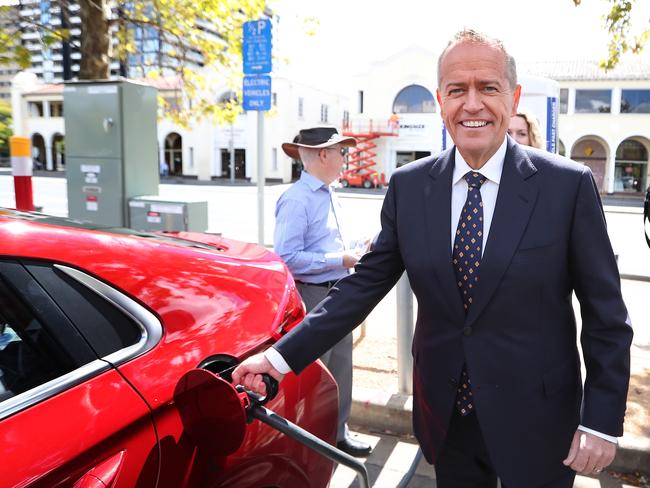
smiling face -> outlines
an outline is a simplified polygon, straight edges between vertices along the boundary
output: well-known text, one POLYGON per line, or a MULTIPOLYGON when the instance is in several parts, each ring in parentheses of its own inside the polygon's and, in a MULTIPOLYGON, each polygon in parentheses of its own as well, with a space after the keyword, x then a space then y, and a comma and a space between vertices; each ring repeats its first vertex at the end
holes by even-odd
POLYGON ((517 85, 513 90, 506 75, 506 57, 501 50, 482 43, 464 41, 452 46, 444 55, 440 64, 440 85, 437 91, 437 97, 445 125, 462 156, 471 167, 478 169, 495 153, 502 143, 510 123, 511 116, 515 115, 519 100, 521 87, 517 85))
POLYGON ((531 145, 528 125, 524 117, 517 115, 511 117, 509 127, 507 132, 517 143, 529 146, 531 145))

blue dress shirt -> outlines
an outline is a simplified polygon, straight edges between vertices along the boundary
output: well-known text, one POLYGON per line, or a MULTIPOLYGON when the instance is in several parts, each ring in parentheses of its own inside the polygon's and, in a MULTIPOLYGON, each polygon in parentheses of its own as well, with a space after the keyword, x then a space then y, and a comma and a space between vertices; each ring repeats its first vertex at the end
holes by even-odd
POLYGON ((342 266, 346 247, 341 232, 341 228, 337 211, 340 215, 340 207, 329 186, 303 170, 299 180, 281 195, 276 205, 275 217, 274 250, 284 260, 295 279, 307 283, 319 283, 342 278, 348 274, 348 270, 342 266))

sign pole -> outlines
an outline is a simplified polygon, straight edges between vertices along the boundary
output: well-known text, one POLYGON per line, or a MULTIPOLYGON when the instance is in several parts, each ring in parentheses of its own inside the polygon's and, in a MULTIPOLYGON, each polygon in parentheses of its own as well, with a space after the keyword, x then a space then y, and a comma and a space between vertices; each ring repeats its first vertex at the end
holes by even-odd
POLYGON ((258 158, 257 167, 257 186, 258 190, 257 194, 258 198, 258 242, 260 245, 264 245, 264 197, 265 177, 264 154, 264 113, 261 111, 257 111, 257 154, 258 158))
POLYGON ((244 74, 243 85, 243 109, 249 111, 257 111, 257 177, 258 243, 264 246, 264 189, 265 185, 264 144, 264 111, 270 110, 272 94, 272 79, 267 74, 272 72, 272 27, 270 19, 259 19, 244 23, 243 30, 243 42, 242 49, 244 74))

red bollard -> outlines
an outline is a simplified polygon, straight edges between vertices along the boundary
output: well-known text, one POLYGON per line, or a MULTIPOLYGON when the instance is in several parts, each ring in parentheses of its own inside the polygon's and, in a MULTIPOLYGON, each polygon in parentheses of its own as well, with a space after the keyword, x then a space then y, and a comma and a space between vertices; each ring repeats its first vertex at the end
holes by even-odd
POLYGON ((14 182, 16 209, 22 211, 31 211, 35 210, 33 203, 32 178, 32 169, 31 146, 30 139, 22 136, 12 136, 10 139, 10 153, 11 157, 12 173, 14 177, 14 182))

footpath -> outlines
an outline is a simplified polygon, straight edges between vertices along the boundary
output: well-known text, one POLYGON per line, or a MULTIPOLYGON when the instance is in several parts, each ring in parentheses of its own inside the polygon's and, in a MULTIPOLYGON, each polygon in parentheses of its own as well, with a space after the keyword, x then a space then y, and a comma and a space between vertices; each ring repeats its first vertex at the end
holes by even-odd
MULTIPOLYGON (((396 328, 396 293, 393 289, 354 333, 354 375, 351 426, 362 431, 408 436, 412 436, 412 395, 399 392, 396 328)), ((650 307, 647 302, 650 295, 650 274, 639 275, 627 273, 632 279, 622 279, 622 288, 635 333, 631 354, 631 367, 632 373, 628 397, 624 436, 620 439, 616 457, 608 471, 610 476, 620 477, 632 484, 626 486, 650 486, 650 307), (629 472, 634 476, 620 475, 629 472)), ((580 322, 578 303, 573 299, 578 322, 580 322)), ((650 248, 645 259, 650 262, 650 248)), ((418 304, 414 303, 414 318, 418 304)))

